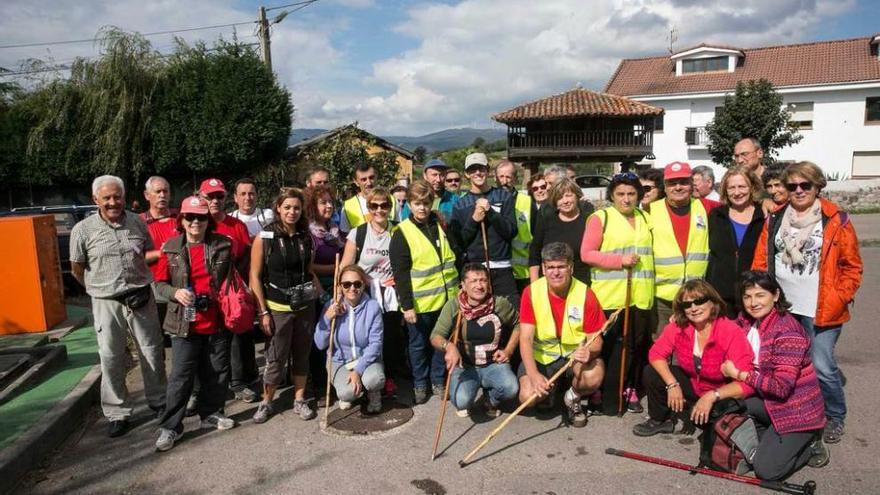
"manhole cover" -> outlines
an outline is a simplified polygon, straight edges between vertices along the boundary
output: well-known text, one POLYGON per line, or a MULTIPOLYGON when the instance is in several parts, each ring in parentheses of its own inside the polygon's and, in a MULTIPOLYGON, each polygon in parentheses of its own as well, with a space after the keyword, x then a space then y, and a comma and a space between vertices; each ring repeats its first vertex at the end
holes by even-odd
POLYGON ((394 401, 384 401, 382 410, 379 414, 371 415, 365 414, 359 405, 344 411, 337 408, 329 412, 327 429, 342 435, 370 435, 391 430, 408 422, 414 415, 412 408, 394 401))

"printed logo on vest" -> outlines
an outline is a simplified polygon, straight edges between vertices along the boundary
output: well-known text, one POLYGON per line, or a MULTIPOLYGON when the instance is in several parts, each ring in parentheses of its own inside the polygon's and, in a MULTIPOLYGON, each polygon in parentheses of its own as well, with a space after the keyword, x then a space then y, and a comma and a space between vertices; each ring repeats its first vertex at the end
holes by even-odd
POLYGON ((582 320, 583 316, 580 309, 577 307, 570 307, 568 311, 568 320, 573 322, 577 322, 582 320))

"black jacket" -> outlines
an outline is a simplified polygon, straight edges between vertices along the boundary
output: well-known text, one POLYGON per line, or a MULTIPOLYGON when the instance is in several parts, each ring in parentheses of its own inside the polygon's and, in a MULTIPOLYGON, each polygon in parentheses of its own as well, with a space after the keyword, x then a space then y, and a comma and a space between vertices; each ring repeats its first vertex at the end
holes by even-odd
POLYGON ((752 220, 748 226, 741 245, 737 247, 735 233, 729 217, 729 206, 720 206, 713 209, 708 216, 709 240, 709 258, 706 279, 719 293, 732 309, 741 307, 741 302, 736 300, 738 278, 742 272, 750 270, 754 254, 763 226, 765 218, 761 205, 756 205, 752 220))

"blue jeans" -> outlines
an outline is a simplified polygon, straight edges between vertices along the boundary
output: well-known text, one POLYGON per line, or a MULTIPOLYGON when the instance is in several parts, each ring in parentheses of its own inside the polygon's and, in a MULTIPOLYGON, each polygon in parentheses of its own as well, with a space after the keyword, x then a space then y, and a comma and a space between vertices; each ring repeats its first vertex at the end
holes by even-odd
POLYGON ((814 327, 814 319, 799 315, 795 315, 811 339, 811 358, 816 371, 825 404, 825 414, 828 419, 843 423, 847 412, 841 373, 833 352, 841 332, 842 326, 828 327, 814 327))
POLYGON ((480 387, 484 389, 492 405, 497 407, 501 402, 511 399, 517 396, 519 389, 518 381, 509 364, 505 363, 493 363, 483 367, 472 366, 464 368, 454 368, 450 383, 450 399, 457 410, 469 409, 473 405, 480 387))
POLYGON ((440 311, 417 314, 417 320, 415 324, 407 323, 409 344, 408 346, 410 363, 412 371, 414 388, 419 389, 426 389, 432 385, 444 386, 445 364, 443 352, 435 352, 429 341, 431 333, 437 321, 440 311))

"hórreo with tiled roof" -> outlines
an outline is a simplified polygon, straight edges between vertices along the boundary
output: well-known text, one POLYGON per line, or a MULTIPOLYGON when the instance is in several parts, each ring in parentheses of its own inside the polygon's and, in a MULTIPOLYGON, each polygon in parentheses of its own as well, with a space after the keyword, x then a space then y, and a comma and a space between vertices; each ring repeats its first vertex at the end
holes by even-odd
POLYGON ((604 116, 654 116, 663 114, 663 109, 611 94, 601 93, 581 88, 577 88, 566 92, 523 104, 506 111, 495 114, 492 118, 498 122, 505 123, 566 118, 604 116))

